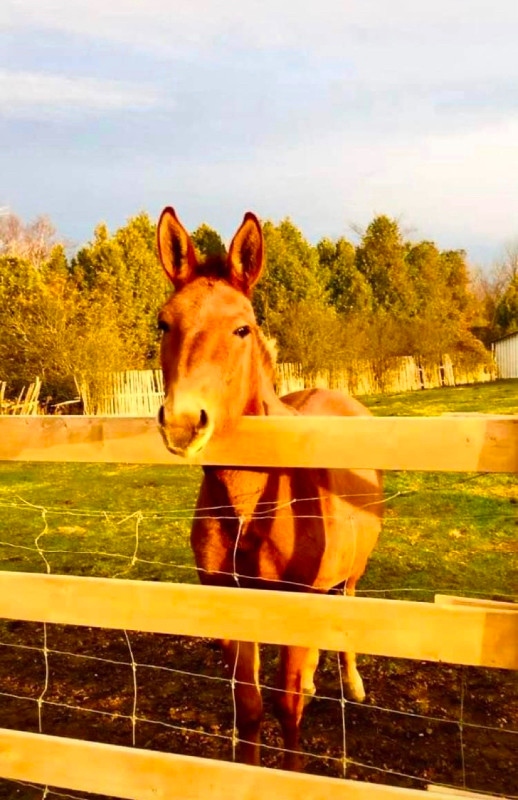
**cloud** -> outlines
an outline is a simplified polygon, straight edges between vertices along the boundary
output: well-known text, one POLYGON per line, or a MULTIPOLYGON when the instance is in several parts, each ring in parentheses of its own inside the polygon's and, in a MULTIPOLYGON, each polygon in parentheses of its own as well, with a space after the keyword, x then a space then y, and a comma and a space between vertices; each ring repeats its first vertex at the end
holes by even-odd
POLYGON ((200 50, 217 46, 259 49, 296 49, 322 57, 361 58, 362 67, 383 82, 403 69, 407 78, 416 78, 416 71, 445 75, 462 70, 479 75, 505 72, 506 66, 514 71, 512 56, 518 19, 518 7, 514 0, 500 0, 498 8, 484 0, 436 0, 427 7, 412 0, 391 0, 390 7, 385 0, 333 0, 286 0, 280 4, 277 0, 221 0, 215 5, 202 0, 147 0, 143 4, 127 0, 51 0, 3 0, 0 24, 10 29, 28 28, 60 31, 125 43, 133 47, 173 55, 195 48, 200 50), (411 71, 405 54, 412 54, 415 60, 411 71))
POLYGON ((436 240, 442 248, 493 248, 494 253, 516 227, 518 216, 518 196, 516 190, 516 175, 518 171, 518 115, 512 119, 491 123, 474 130, 426 134, 414 138, 413 142, 363 141, 358 132, 331 132, 312 143, 260 149, 236 166, 234 159, 210 163, 179 163, 163 170, 160 177, 149 163, 142 175, 143 195, 160 195, 162 201, 176 203, 181 213, 181 201, 166 194, 167 187, 204 186, 203 199, 185 200, 194 228, 202 218, 221 228, 249 207, 261 215, 278 219, 288 214, 314 240, 325 235, 350 235, 349 223, 366 226, 375 214, 384 213, 401 219, 403 227, 411 226, 410 238, 436 240))
POLYGON ((365 226, 376 212, 402 217, 405 225, 417 226, 417 236, 435 239, 444 247, 496 246, 516 229, 518 214, 518 128, 516 36, 518 9, 517 1, 437 0, 428 5, 410 0, 265 0, 219 0, 217 6, 202 0, 109 0, 4 0, 0 5, 0 29, 7 33, 8 48, 0 64, 0 115, 10 117, 3 155, 6 188, 29 215, 48 209, 65 226, 73 192, 79 191, 85 237, 100 215, 116 219, 142 206, 158 211, 165 202, 181 203, 194 228, 202 218, 229 235, 244 209, 251 207, 261 215, 279 218, 289 213, 311 238, 346 233, 349 221, 365 226), (64 119, 82 119, 81 137, 64 119))
POLYGON ((22 71, 16 72, 0 69, 0 115, 8 117, 36 119, 73 117, 79 115, 126 110, 146 110, 156 105, 158 99, 154 90, 147 87, 117 81, 74 77, 22 71))

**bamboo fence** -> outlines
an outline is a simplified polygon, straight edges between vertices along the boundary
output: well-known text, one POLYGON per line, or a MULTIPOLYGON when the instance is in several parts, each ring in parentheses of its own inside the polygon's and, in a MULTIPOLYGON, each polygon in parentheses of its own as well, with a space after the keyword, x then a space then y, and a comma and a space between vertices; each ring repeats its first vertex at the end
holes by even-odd
MULTIPOLYGON (((298 364, 280 363, 276 365, 277 381, 277 391, 281 395, 306 388, 326 388, 342 390, 349 394, 363 395, 407 391, 444 386, 452 386, 493 380, 496 376, 494 370, 488 367, 478 368, 472 371, 460 370, 447 355, 441 364, 422 367, 411 357, 402 357, 392 361, 381 382, 372 364, 365 361, 356 363, 348 370, 323 370, 311 376, 304 375, 298 364)), ((163 378, 160 370, 131 370, 100 375, 95 381, 76 379, 78 390, 83 401, 85 414, 103 416, 155 416, 163 399, 163 378)))
POLYGON ((441 363, 421 366, 412 356, 391 359, 381 375, 377 374, 375 367, 370 361, 359 361, 352 364, 349 369, 325 370, 320 371, 311 376, 304 375, 299 365, 287 363, 277 364, 277 387, 280 395, 306 388, 328 388, 345 390, 348 394, 363 395, 403 392, 445 386, 452 386, 491 381, 496 378, 495 368, 479 366, 471 370, 461 368, 454 364, 449 356, 445 356, 441 363))
POLYGON ((7 383, 0 381, 0 415, 37 415, 39 410, 38 402, 41 389, 41 381, 37 376, 35 381, 27 387, 22 387, 16 400, 7 400, 6 395, 7 383))

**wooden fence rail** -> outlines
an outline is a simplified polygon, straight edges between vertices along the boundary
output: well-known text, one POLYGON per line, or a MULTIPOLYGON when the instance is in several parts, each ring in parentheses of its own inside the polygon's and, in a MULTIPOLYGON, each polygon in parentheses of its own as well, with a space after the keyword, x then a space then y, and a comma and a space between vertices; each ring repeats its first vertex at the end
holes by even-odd
MULTIPOLYGON (((425 800, 430 796, 421 791, 236 764, 222 761, 84 741, 46 735, 0 729, 0 775, 12 780, 37 782, 70 790, 112 795, 129 800, 250 800, 277 798, 284 800, 418 800, 425 800)), ((432 796, 437 800, 453 800, 445 790, 432 796)))
POLYGON ((337 651, 351 650, 366 654, 480 666, 518 669, 518 612, 507 608, 470 606, 444 602, 436 604, 407 601, 322 595, 171 583, 12 572, 0 572, 0 617, 28 621, 91 626, 129 630, 304 646, 337 651))
MULTIPOLYGON (((243 417, 234 435, 210 443, 203 457, 190 462, 200 464, 280 467, 377 468, 389 470, 518 472, 518 416, 477 416, 409 417, 243 417)), ((0 460, 150 463, 157 464, 186 464, 185 460, 168 453, 161 439, 154 419, 68 416, 54 417, 0 417, 0 460)))

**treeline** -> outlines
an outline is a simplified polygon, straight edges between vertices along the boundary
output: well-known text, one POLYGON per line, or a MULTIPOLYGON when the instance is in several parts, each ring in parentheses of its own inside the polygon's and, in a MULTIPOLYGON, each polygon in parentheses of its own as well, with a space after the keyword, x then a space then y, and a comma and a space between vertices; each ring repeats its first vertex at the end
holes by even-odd
MULTIPOLYGON (((297 362, 308 376, 321 369, 354 369, 359 360, 369 361, 381 383, 394 358, 410 354, 423 364, 440 361, 445 353, 466 369, 488 361, 487 343, 493 338, 518 327, 518 253, 509 252, 504 262, 487 277, 471 274, 464 251, 440 251, 433 242, 408 242, 395 220, 378 215, 365 230, 357 247, 345 238, 323 239, 314 247, 288 218, 277 224, 265 221, 266 269, 253 298, 257 317, 267 335, 276 341, 279 360, 297 362)), ((157 310, 171 290, 158 264, 154 222, 142 212, 112 235, 104 224, 98 226, 90 243, 70 257, 46 217, 25 226, 15 215, 0 217, 0 378, 15 390, 38 375, 44 382, 43 396, 50 395, 55 403, 76 396, 75 376, 91 380, 104 371, 155 367, 158 363, 157 310)), ((192 235, 201 257, 226 250, 218 232, 203 224, 192 235)))

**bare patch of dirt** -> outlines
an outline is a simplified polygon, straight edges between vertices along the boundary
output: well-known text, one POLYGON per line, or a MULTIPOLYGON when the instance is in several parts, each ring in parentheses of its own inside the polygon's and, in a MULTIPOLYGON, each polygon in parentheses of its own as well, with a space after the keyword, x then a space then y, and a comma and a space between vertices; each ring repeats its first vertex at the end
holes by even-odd
MULTIPOLYGON (((345 704, 347 776, 354 779, 425 789, 428 782, 488 792, 518 795, 518 685, 516 673, 369 657, 358 659, 368 695, 365 704, 345 704)), ((130 633, 130 643, 137 669, 135 744, 139 747, 230 760, 233 711, 231 690, 218 644, 212 640, 130 633)), ((123 632, 47 625, 49 680, 42 709, 42 728, 45 733, 131 746, 133 733, 132 715, 135 697, 130 652, 123 632)), ((0 633, 3 644, 23 645, 27 648, 0 647, 0 726, 38 732, 38 700, 46 683, 42 625, 4 621, 0 633)), ((305 709, 302 743, 308 772, 337 776, 343 775, 343 729, 337 654, 322 655, 316 683, 318 696, 305 709)), ((273 713, 273 690, 264 689, 265 711, 262 760, 264 766, 281 767, 281 732, 273 713)), ((261 683, 275 687, 277 654, 275 647, 263 647, 261 683)), ((0 798, 41 798, 41 792, 4 781, 0 783, 0 798)))

